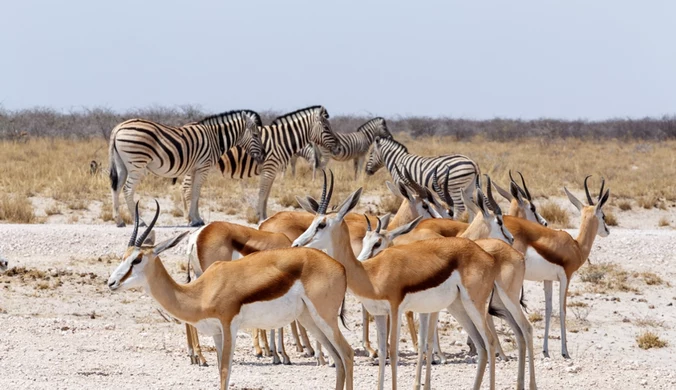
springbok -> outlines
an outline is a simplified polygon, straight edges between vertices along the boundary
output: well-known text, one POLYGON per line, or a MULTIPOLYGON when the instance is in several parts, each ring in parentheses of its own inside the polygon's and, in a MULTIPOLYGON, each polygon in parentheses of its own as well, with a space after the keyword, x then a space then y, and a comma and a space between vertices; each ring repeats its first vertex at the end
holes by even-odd
POLYGON ((113 291, 142 286, 162 308, 179 321, 191 324, 204 333, 213 336, 217 351, 220 372, 220 390, 228 390, 236 334, 239 328, 255 328, 272 329, 281 327, 297 319, 323 343, 336 363, 336 377, 335 390, 353 389, 353 351, 343 336, 338 326, 338 315, 342 316, 342 304, 347 287, 345 269, 342 265, 321 251, 310 249, 282 249, 258 252, 238 261, 221 261, 209 267, 202 276, 189 284, 181 285, 173 280, 158 257, 161 253, 179 243, 189 232, 184 233, 156 245, 143 245, 161 212, 156 200, 157 210, 151 223, 137 240, 139 220, 138 202, 136 208, 134 229, 121 263, 108 279, 108 287, 113 291))
MULTIPOLYGON (((389 350, 392 374, 392 388, 396 390, 400 318, 404 311, 408 310, 420 313, 421 328, 416 385, 420 387, 420 374, 423 352, 427 358, 426 388, 430 388, 431 378, 431 349, 426 349, 429 323, 436 323, 436 313, 445 308, 451 312, 479 347, 478 368, 474 383, 475 390, 480 388, 487 362, 489 366, 491 390, 495 387, 495 370, 494 341, 486 323, 487 306, 497 275, 494 258, 469 239, 458 238, 444 238, 409 244, 404 246, 387 249, 377 256, 362 262, 358 261, 351 249, 349 233, 343 217, 358 204, 362 188, 349 195, 334 214, 327 214, 325 208, 316 207, 316 216, 307 231, 294 241, 293 247, 306 246, 326 249, 329 254, 345 266, 349 289, 375 317, 378 331, 379 361, 378 388, 383 390, 387 340, 387 316, 390 318, 389 350)), ((333 184, 332 179, 330 190, 320 204, 329 203, 333 184)), ((324 189, 328 183, 325 178, 324 189)))
POLYGON ((503 217, 505 224, 514 237, 514 248, 525 254, 526 264, 525 280, 544 281, 545 303, 545 333, 543 347, 543 353, 545 357, 549 357, 548 339, 552 308, 552 281, 559 281, 559 297, 562 355, 566 360, 570 358, 567 348, 565 318, 566 320, 566 301, 569 284, 573 275, 587 260, 596 236, 605 237, 609 235, 609 231, 602 208, 608 200, 610 193, 609 189, 604 193, 604 182, 603 178, 596 205, 589 192, 587 182, 590 176, 584 179, 584 188, 589 205, 585 205, 564 187, 565 192, 569 200, 581 213, 580 225, 578 234, 575 239, 567 232, 548 228, 536 223, 519 218, 507 216, 503 217))

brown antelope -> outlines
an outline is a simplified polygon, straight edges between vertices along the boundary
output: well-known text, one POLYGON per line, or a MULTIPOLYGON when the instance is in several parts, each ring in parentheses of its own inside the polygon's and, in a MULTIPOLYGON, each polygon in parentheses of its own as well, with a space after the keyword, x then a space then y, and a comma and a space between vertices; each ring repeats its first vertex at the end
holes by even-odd
MULTIPOLYGON (((473 239, 483 249, 494 257, 496 266, 499 270, 496 282, 497 294, 491 301, 492 314, 497 315, 507 321, 515 334, 519 355, 519 366, 517 382, 517 388, 524 388, 525 372, 525 356, 528 351, 529 357, 530 389, 535 388, 535 378, 532 327, 519 306, 525 271, 525 261, 523 255, 510 246, 513 238, 500 221, 501 212, 497 203, 491 201, 491 207, 497 215, 491 215, 486 201, 490 201, 492 197, 485 198, 481 190, 477 188, 477 201, 470 200, 463 194, 463 204, 474 209, 475 218, 461 237, 473 239)), ((433 231, 427 230, 415 230, 407 235, 405 230, 411 230, 409 225, 389 231, 381 230, 369 231, 364 239, 363 250, 357 259, 363 261, 376 255, 385 249, 394 245, 398 236, 414 236, 418 241, 444 237, 433 231)), ((433 354, 438 355, 442 364, 446 361, 439 345, 438 329, 435 322, 430 325, 433 332, 433 354)), ((500 356, 506 358, 501 348, 492 318, 487 316, 488 326, 496 343, 496 347, 500 356)), ((490 187, 490 177, 488 181, 490 187)))
POLYGON ((137 202, 134 229, 122 262, 110 276, 108 286, 113 291, 142 286, 164 310, 179 321, 191 324, 201 331, 214 337, 219 362, 221 390, 228 390, 236 334, 239 328, 279 328, 297 319, 323 343, 336 363, 336 390, 353 389, 353 351, 343 336, 338 326, 337 316, 342 316, 342 304, 347 286, 345 268, 339 263, 321 251, 310 249, 282 249, 258 252, 238 261, 221 261, 209 267, 202 276, 189 284, 181 285, 173 280, 161 262, 159 254, 180 242, 189 232, 184 233, 156 245, 142 245, 159 217, 159 205, 156 201, 157 211, 151 223, 137 240, 139 220, 137 202))
POLYGON ((531 195, 526 185, 523 175, 517 171, 521 179, 523 187, 522 189, 512 177, 511 171, 509 171, 510 183, 510 191, 508 192, 493 182, 493 185, 501 196, 502 196, 510 202, 510 207, 508 211, 508 215, 539 223, 544 226, 548 225, 547 221, 537 211, 535 204, 533 203, 531 195))
MULTIPOLYGON (((209 266, 218 261, 225 261, 236 260, 253 253, 263 250, 286 248, 291 246, 291 242, 285 235, 278 233, 263 232, 254 228, 227 222, 218 221, 209 224, 195 231, 189 238, 187 251, 190 265, 194 271, 196 277, 200 277, 209 266)), ((196 330, 186 323, 186 330, 189 355, 193 364, 206 365, 206 360, 202 354, 198 336, 196 330)), ((265 346, 265 355, 273 357, 273 364, 290 364, 290 360, 280 340, 284 335, 280 332, 277 343, 275 343, 273 329, 272 334, 272 350, 267 346, 267 338, 263 338, 265 346), (278 352, 282 357, 281 361, 278 352)), ((254 337, 254 343, 255 355, 259 357, 263 355, 258 339, 261 332, 265 337, 265 333, 255 330, 254 337)))
MULTIPOLYGON (((378 331, 379 357, 378 389, 383 389, 387 341, 387 317, 390 317, 389 355, 391 360, 392 388, 397 388, 397 353, 399 341, 399 321, 404 311, 409 310, 420 313, 421 333, 418 363, 422 363, 422 354, 427 355, 427 389, 431 381, 430 373, 431 349, 425 349, 430 316, 436 324, 435 312, 447 308, 468 332, 479 348, 478 368, 473 387, 479 390, 487 363, 489 367, 491 390, 495 387, 494 342, 486 324, 487 304, 492 291, 497 273, 493 258, 472 241, 461 238, 443 238, 387 249, 377 256, 362 262, 358 261, 351 249, 349 232, 343 220, 345 215, 356 206, 362 190, 358 189, 341 204, 336 214, 327 214, 324 206, 315 208, 316 217, 306 232, 293 242, 293 247, 306 246, 326 249, 329 254, 345 266, 349 289, 375 317, 378 331)), ((320 206, 329 203, 333 184, 333 177, 328 195, 321 199, 320 206)), ((420 386, 420 372, 416 373, 416 386, 420 386)))
POLYGON ((589 192, 587 181, 590 176, 584 179, 584 187, 588 203, 586 206, 564 187, 565 192, 569 200, 581 213, 580 229, 576 238, 564 231, 559 231, 544 227, 536 223, 519 218, 506 216, 504 220, 506 226, 515 237, 514 248, 525 254, 526 264, 526 271, 525 280, 544 281, 545 301, 545 334, 543 346, 543 355, 549 357, 548 340, 550 323, 552 311, 552 281, 559 281, 559 296, 562 354, 565 359, 570 358, 567 348, 565 320, 566 316, 566 298, 569 285, 572 276, 584 263, 588 258, 596 235, 603 237, 609 236, 609 230, 605 222, 605 216, 602 209, 609 197, 610 191, 603 192, 605 183, 603 179, 596 205, 589 192))

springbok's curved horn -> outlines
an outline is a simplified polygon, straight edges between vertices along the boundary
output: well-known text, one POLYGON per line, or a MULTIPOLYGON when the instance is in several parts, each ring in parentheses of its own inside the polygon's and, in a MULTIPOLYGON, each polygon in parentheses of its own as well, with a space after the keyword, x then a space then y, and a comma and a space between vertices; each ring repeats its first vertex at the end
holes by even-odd
POLYGON ((380 233, 382 226, 382 222, 380 218, 381 217, 377 217, 377 224, 375 232, 378 233, 380 233))
POLYGON ((434 191, 436 192, 440 199, 444 200, 444 196, 443 192, 439 186, 438 183, 438 176, 437 174, 438 170, 438 166, 434 167, 433 176, 432 186, 434 191))
POLYGON ((323 194, 323 200, 317 212, 319 214, 325 214, 329 203, 331 199, 333 190, 334 182, 334 176, 331 169, 329 170, 330 176, 330 182, 328 186, 328 191, 326 191, 326 180, 325 182, 323 194))
POLYGON ((127 247, 131 247, 135 245, 135 242, 138 231, 139 221, 139 201, 136 202, 135 212, 134 227, 127 247))
POLYGON ((526 196, 529 201, 531 201, 531 195, 528 189, 527 188, 524 178, 520 171, 517 171, 521 179, 521 181, 523 185, 523 189, 525 192, 526 196))
POLYGON ((511 172, 511 168, 508 172, 509 172, 510 181, 515 185, 515 187, 517 190, 521 195, 523 197, 529 200, 527 193, 523 190, 514 179, 511 172))
POLYGON ((404 175, 406 180, 406 184, 410 186, 414 191, 416 191, 421 198, 425 198, 427 197, 427 193, 426 189, 413 179, 411 175, 409 170, 405 167, 404 168, 404 175))
POLYGON ((159 216, 160 212, 160 207, 159 203, 156 198, 155 200, 156 206, 156 212, 153 219, 141 236, 140 236, 136 242, 136 246, 139 247, 141 246, 153 228, 159 216))
POLYGON ((323 206, 327 191, 327 179, 326 172, 323 168, 322 170, 323 178, 323 184, 322 193, 319 202, 319 206, 317 209, 317 213, 320 214, 322 213, 320 211, 323 206))
POLYGON ((492 188, 491 181, 490 177, 486 174, 485 174, 487 182, 487 194, 488 200, 490 204, 493 209, 493 212, 497 215, 502 215, 502 212, 499 206, 495 200, 492 193, 492 188))
POLYGON ((592 175, 587 175, 584 181, 584 188, 588 202, 589 205, 594 205, 594 203, 590 194, 588 187, 588 180, 591 176, 592 175))
POLYGON ((364 213, 365 220, 366 218, 367 228, 367 232, 368 232, 372 231, 372 227, 369 219, 367 215, 365 214, 364 213))
POLYGON ((598 199, 597 200, 598 202, 602 198, 604 189, 605 181, 604 177, 602 177, 601 181, 602 181, 598 199))

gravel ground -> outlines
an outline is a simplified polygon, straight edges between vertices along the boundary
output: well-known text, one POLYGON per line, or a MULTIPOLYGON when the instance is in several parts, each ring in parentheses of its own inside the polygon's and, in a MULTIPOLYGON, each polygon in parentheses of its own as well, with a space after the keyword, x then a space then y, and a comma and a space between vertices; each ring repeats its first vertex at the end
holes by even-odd
MULTIPOLYGON (((40 225, 0 225, 0 252, 10 260, 10 270, 0 277, 0 389, 137 389, 211 389, 218 388, 218 373, 214 365, 207 367, 191 366, 186 355, 184 326, 164 321, 152 300, 141 291, 110 292, 104 283, 117 264, 132 228, 119 229, 109 225, 44 224, 40 225)), ((570 301, 585 302, 588 306, 569 313, 569 349, 573 360, 564 360, 560 355, 558 319, 554 319, 550 339, 551 359, 542 358, 543 321, 534 322, 537 380, 540 388, 589 388, 608 389, 625 388, 676 389, 675 350, 676 289, 667 283, 674 279, 676 260, 676 230, 658 230, 613 228, 608 239, 597 238, 591 256, 593 264, 613 262, 631 273, 652 271, 666 282, 650 286, 639 277, 630 276, 627 282, 636 292, 593 292, 593 285, 574 277, 570 301), (653 331, 669 343, 666 348, 643 350, 638 348, 635 337, 646 329, 653 331)), ((315 367, 314 359, 298 354, 287 336, 287 350, 293 362, 292 366, 272 366, 269 358, 255 358, 252 354, 251 335, 242 330, 238 335, 230 387, 237 389, 263 389, 332 388, 336 370, 326 367, 315 367)), ((442 347, 449 357, 448 364, 433 367, 433 386, 437 388, 470 387, 475 371, 473 359, 466 354, 465 337, 448 314, 442 313, 442 347)), ((365 355, 360 343, 361 330, 359 305, 352 296, 347 301, 349 330, 343 330, 355 350, 355 389, 374 388, 377 380, 377 366, 365 355)), ((415 356, 406 331, 402 329, 401 361, 398 384, 403 388, 411 388, 414 377, 415 356)), ((183 243, 162 258, 172 274, 179 281, 184 280, 185 247, 183 243)), ((497 362, 497 388, 514 388, 517 361, 497 362)), ((544 312, 543 292, 540 284, 527 282, 526 294, 530 312, 544 312)), ((158 227, 156 239, 161 240, 184 229, 158 227)), ((514 357, 515 351, 507 330, 501 337, 503 347, 514 357)), ((211 347, 205 355, 211 364, 217 359, 211 347)), ((213 342, 205 338, 202 343, 212 347, 213 342)), ((389 366, 386 386, 390 386, 389 366)))

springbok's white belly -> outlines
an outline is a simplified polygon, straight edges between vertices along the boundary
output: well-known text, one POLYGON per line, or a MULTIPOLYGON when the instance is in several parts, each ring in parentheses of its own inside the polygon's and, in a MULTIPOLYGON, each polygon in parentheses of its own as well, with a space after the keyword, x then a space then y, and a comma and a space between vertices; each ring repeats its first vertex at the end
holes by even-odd
POLYGON ((198 321, 194 326, 197 328, 199 332, 209 336, 213 336, 218 334, 222 334, 222 329, 221 324, 219 320, 215 318, 209 318, 198 321))
POLYGON ((296 281, 286 294, 278 298, 272 300, 250 303, 242 306, 238 315, 234 318, 233 322, 237 321, 239 328, 276 329, 284 326, 297 319, 303 311, 304 305, 302 299, 305 294, 301 281, 296 281))
POLYGON ((558 281, 564 273, 564 269, 560 266, 549 262, 539 254, 533 248, 529 247, 526 251, 525 258, 526 262, 525 279, 533 281, 540 281, 547 280, 558 281))
POLYGON ((388 315, 390 311, 390 303, 386 300, 376 300, 368 299, 357 296, 359 300, 370 314, 374 316, 379 315, 388 315))
POLYGON ((407 294, 401 304, 401 311, 411 311, 421 313, 431 313, 440 311, 447 308, 456 298, 458 293, 458 286, 461 282, 459 273, 455 270, 449 278, 439 285, 425 290, 407 294))

